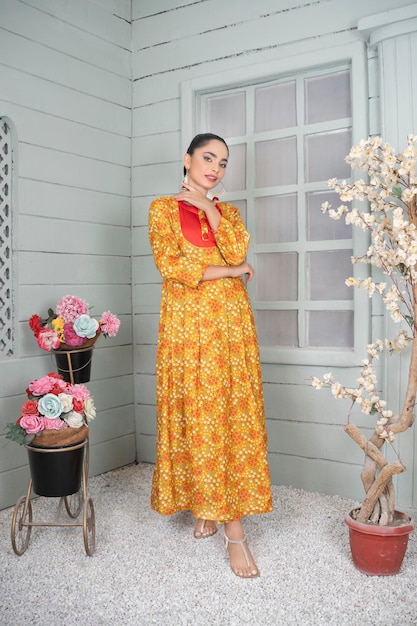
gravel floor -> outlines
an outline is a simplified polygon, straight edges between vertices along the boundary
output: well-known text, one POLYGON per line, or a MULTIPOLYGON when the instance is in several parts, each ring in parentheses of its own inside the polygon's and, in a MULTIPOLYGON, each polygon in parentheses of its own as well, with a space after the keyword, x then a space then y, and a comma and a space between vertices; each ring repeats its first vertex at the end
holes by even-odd
MULTIPOLYGON (((211 539, 197 541, 192 538, 193 523, 189 512, 163 519, 150 509, 149 500, 152 466, 139 463, 89 479, 88 491, 94 502, 96 521, 96 550, 92 558, 85 554, 82 527, 71 528, 43 527, 33 528, 29 547, 21 557, 15 555, 11 547, 10 532, 13 508, 0 511, 0 624, 10 626, 40 625, 44 626, 159 625, 285 625, 407 626, 417 623, 417 533, 411 535, 408 550, 400 574, 394 577, 369 577, 357 571, 351 561, 344 515, 355 503, 344 498, 325 496, 286 487, 273 487, 275 509, 272 514, 248 518, 244 525, 261 572, 261 578, 243 581, 234 576, 228 565, 221 532, 211 539)), ((58 499, 38 498, 33 504, 33 521, 44 522, 54 518, 58 499)))

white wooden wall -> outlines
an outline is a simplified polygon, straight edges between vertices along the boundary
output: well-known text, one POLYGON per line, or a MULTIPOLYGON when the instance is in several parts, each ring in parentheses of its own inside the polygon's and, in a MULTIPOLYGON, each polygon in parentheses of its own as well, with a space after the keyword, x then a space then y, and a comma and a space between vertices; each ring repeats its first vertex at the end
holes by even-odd
POLYGON ((108 309, 121 317, 121 330, 116 338, 98 340, 93 359, 90 388, 98 409, 97 419, 91 426, 91 473, 99 473, 135 460, 134 414, 132 365, 130 224, 131 106, 130 0, 26 0, 0 0, 0 115, 11 119, 15 130, 16 164, 12 212, 14 218, 16 345, 14 357, 0 360, 0 507, 12 505, 26 488, 29 475, 25 449, 5 439, 2 426, 18 417, 27 383, 56 368, 51 356, 38 348, 26 322, 33 313, 44 315, 49 307, 54 307, 58 299, 68 293, 85 297, 97 315, 108 309))
MULTIPOLYGON (((135 387, 137 394, 136 432, 140 459, 153 462, 155 443, 154 368, 160 289, 159 277, 154 267, 147 239, 147 211, 150 200, 157 195, 174 193, 179 187, 182 173, 181 157, 187 146, 181 143, 181 82, 197 78, 214 75, 307 52, 313 54, 328 49, 331 62, 331 47, 367 40, 369 32, 358 32, 358 22, 367 16, 415 4, 412 0, 329 0, 325 2, 306 0, 228 0, 207 0, 203 2, 164 0, 132 0, 133 66, 133 221, 133 306, 135 337, 135 387)), ((341 494, 362 500, 363 494, 360 478, 362 455, 343 431, 348 407, 311 388, 308 377, 326 372, 327 368, 264 364, 263 373, 269 437, 270 461, 273 482, 331 494, 341 494)), ((370 54, 369 94, 371 99, 369 132, 380 132, 378 62, 372 59, 375 52, 370 54)), ((336 377, 353 382, 358 370, 335 372, 336 377)), ((408 497, 404 503, 409 509, 413 504, 408 497)), ((376 324, 381 324, 381 314, 375 316, 376 324)))
MULTIPOLYGON (((190 79, 339 46, 369 38, 366 29, 358 31, 358 22, 374 14, 416 4, 414 0, 256 0, 70 0, 0 0, 0 115, 11 119, 16 136, 16 171, 13 210, 15 222, 15 270, 16 351, 13 358, 0 360, 0 428, 17 417, 27 383, 54 368, 50 357, 38 349, 26 322, 32 313, 41 313, 68 292, 85 297, 98 314, 109 308, 123 319, 118 337, 99 341, 95 352, 90 387, 98 407, 98 418, 92 426, 91 472, 98 473, 135 460, 154 462, 155 442, 155 358, 161 280, 154 266, 147 238, 147 209, 152 198, 178 190, 182 174, 181 83, 190 79)), ((321 371, 317 368, 268 364, 263 369, 273 483, 363 498, 359 475, 361 457, 343 432, 346 408, 312 389, 306 378, 321 371)), ((27 484, 26 451, 0 436, 0 508, 14 503, 27 484)), ((371 98, 370 131, 379 132, 379 69, 371 54, 369 92, 371 98)), ((410 489, 403 502, 410 506, 410 489)))

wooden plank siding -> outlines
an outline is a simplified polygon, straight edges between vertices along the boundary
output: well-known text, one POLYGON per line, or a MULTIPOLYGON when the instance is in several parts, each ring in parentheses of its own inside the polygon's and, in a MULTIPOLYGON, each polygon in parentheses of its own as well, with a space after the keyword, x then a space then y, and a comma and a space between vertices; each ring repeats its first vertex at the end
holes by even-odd
MULTIPOLYGON (((265 64, 327 52, 331 63, 332 49, 366 41, 369 33, 358 29, 358 23, 377 13, 398 9, 398 0, 257 0, 43 0, 0 0, 0 116, 11 120, 15 141, 15 168, 13 184, 15 354, 10 358, 0 358, 0 508, 12 505, 27 488, 28 472, 25 450, 4 439, 3 425, 17 417, 27 383, 55 368, 51 356, 38 349, 27 323, 31 313, 43 313, 67 292, 82 296, 94 307, 93 315, 108 309, 119 315, 123 324, 116 338, 100 340, 95 348, 90 388, 97 404, 98 416, 91 428, 91 474, 96 474, 135 461, 154 462, 156 432, 155 399, 155 365, 161 281, 153 263, 147 232, 148 207, 153 197, 178 191, 182 176, 184 107, 181 98, 184 81, 234 72, 240 76, 245 68, 262 69, 265 64)), ((269 453, 273 483, 362 499, 360 476, 361 455, 343 432, 348 406, 312 389, 308 377, 325 373, 329 368, 263 363, 263 377, 269 439, 269 453)), ((387 82, 380 94, 380 59, 375 48, 368 49, 369 132, 380 133, 386 116, 399 128, 401 120, 387 82)), ((398 41, 386 45, 387 64, 392 64, 402 91, 416 65, 409 48, 398 41)), ((383 307, 372 304, 372 337, 381 336, 385 322, 383 307)), ((356 368, 331 368, 335 376, 353 383, 357 374, 356 368)), ((417 507, 409 482, 399 504, 417 507)), ((405 118, 413 115, 413 108, 405 96, 400 103, 405 118)), ((405 447, 411 459, 417 448, 417 435, 405 447)), ((363 428, 370 428, 365 415, 356 419, 363 428)), ((401 7, 412 7, 416 0, 400 0, 401 7)), ((409 92, 417 92, 414 77, 409 92)))
MULTIPOLYGON (((307 53, 313 56, 319 51, 328 50, 330 63, 332 48, 366 40, 366 34, 358 32, 358 21, 367 16, 398 8, 396 0, 351 0, 307 1, 299 0, 260 0, 256 3, 242 0, 206 0, 202 2, 178 2, 167 0, 132 0, 132 75, 133 83, 132 106, 133 117, 132 136, 132 274, 137 444, 139 458, 153 463, 155 444, 155 409, 152 398, 155 385, 154 359, 160 291, 160 278, 153 267, 146 226, 149 203, 155 196, 174 193, 179 189, 182 173, 181 157, 186 148, 182 141, 182 115, 181 86, 183 82, 207 76, 211 85, 215 83, 215 77, 223 72, 244 74, 242 67, 262 68, 263 64, 307 53)), ((262 364, 269 439, 269 455, 273 482, 331 494, 338 494, 362 499, 363 493, 360 477, 362 455, 343 431, 349 407, 336 401, 326 392, 318 393, 311 387, 309 377, 327 372, 330 368, 277 365, 262 364)), ((380 132, 379 63, 375 50, 369 50, 369 127, 373 133, 380 132)), ((382 307, 373 306, 372 336, 380 336, 384 321, 382 307)), ((358 374, 357 368, 332 368, 334 375, 345 381, 354 381, 358 374)), ((374 422, 359 414, 356 420, 368 433, 374 422)), ((401 1, 401 6, 412 6, 415 2, 401 1)), ((408 499, 406 505, 412 508, 413 504, 408 499)))
POLYGON ((33 313, 45 314, 66 293, 82 296, 94 307, 91 314, 99 316, 104 310, 110 310, 121 317, 121 329, 116 338, 99 340, 94 351, 91 382, 87 384, 97 405, 97 418, 91 426, 90 472, 95 474, 132 462, 136 459, 133 381, 131 260, 131 22, 130 0, 41 1, 0 0, 0 115, 11 121, 14 132, 15 166, 12 195, 14 260, 15 348, 13 357, 0 359, 0 507, 11 506, 27 488, 28 474, 26 450, 5 439, 3 429, 6 423, 18 418, 27 382, 57 368, 52 357, 38 348, 27 323, 33 313))

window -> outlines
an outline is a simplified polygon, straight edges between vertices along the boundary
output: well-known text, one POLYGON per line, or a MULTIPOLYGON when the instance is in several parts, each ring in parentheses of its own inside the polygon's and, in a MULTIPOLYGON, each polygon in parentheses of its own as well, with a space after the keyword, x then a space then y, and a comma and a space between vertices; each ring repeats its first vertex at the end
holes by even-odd
POLYGON ((12 158, 11 135, 10 128, 4 118, 0 118, 0 358, 8 357, 13 355, 12 300, 12 268, 11 215, 11 190, 12 158))
MULTIPOLYGON (((344 284, 345 279, 358 271, 349 260, 358 248, 351 229, 343 220, 334 221, 320 212, 321 203, 328 201, 336 207, 340 205, 339 197, 326 186, 329 178, 349 179, 351 171, 344 158, 359 136, 366 136, 365 57, 363 47, 352 47, 350 58, 339 50, 331 63, 312 64, 307 55, 291 68, 292 60, 287 60, 285 70, 280 72, 280 63, 273 64, 260 76, 258 67, 246 72, 242 68, 239 84, 231 72, 218 85, 203 86, 204 79, 190 81, 183 89, 183 96, 189 99, 183 110, 194 120, 194 132, 213 132, 227 139, 230 150, 230 164, 225 178, 226 198, 239 207, 252 237, 249 258, 255 267, 256 277, 250 287, 263 361, 291 363, 354 363, 355 347, 367 341, 367 326, 358 322, 370 310, 363 297, 344 284), (354 121, 352 102, 357 115, 354 121), (190 99, 195 110, 190 112, 190 99)), ((317 58, 332 55, 332 51, 323 51, 317 58)))

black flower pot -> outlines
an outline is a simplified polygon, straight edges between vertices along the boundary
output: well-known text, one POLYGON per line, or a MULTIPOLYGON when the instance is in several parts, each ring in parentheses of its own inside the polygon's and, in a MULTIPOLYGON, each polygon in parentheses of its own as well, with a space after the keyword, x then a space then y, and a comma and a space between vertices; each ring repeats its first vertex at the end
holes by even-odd
POLYGON ((58 372, 58 373, 62 375, 65 381, 73 384, 90 382, 91 366, 93 351, 93 347, 82 347, 69 350, 60 350, 54 351, 58 372))
POLYGON ((55 497, 67 496, 79 491, 81 485, 81 481, 83 465, 85 442, 82 442, 75 445, 65 446, 57 448, 48 448, 40 447, 30 444, 26 446, 28 453, 29 462, 33 491, 37 494, 42 496, 55 497))

